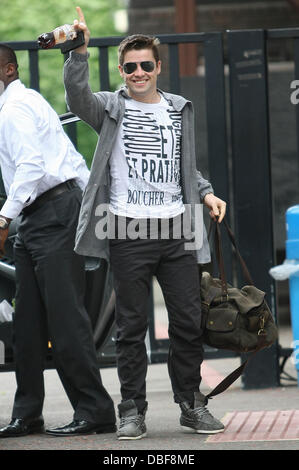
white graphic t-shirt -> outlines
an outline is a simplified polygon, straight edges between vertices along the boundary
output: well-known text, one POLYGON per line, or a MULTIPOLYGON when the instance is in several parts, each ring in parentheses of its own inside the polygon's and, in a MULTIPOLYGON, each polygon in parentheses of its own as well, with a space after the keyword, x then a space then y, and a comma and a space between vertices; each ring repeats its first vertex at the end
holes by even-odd
POLYGON ((135 218, 167 218, 176 216, 184 211, 180 181, 181 135, 181 113, 176 111, 161 95, 161 101, 156 104, 139 102, 132 99, 126 99, 126 109, 111 156, 110 163, 111 186, 110 199, 110 209, 113 214, 135 218))

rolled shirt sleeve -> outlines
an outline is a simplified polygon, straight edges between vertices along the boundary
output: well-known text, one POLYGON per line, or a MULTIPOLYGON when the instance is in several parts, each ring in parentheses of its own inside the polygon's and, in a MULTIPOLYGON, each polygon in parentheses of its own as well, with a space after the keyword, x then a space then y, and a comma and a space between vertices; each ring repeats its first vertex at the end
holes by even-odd
POLYGON ((41 148, 38 128, 30 109, 25 107, 18 103, 13 106, 13 112, 7 113, 3 129, 7 148, 11 160, 11 164, 14 168, 15 174, 7 195, 7 199, 1 210, 1 214, 9 218, 13 219, 19 215, 24 206, 28 205, 35 199, 38 185, 45 174, 45 165, 41 148))

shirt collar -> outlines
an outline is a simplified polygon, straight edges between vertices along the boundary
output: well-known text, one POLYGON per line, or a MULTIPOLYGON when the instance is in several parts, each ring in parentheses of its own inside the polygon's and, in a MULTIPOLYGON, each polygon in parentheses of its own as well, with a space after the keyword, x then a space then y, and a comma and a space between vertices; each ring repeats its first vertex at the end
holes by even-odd
MULTIPOLYGON (((175 110, 181 112, 184 107, 187 103, 190 103, 190 101, 179 95, 176 95, 165 92, 158 88, 157 87, 157 91, 167 100, 169 104, 173 106, 175 110)), ((126 98, 130 98, 127 91, 127 87, 124 85, 119 89, 119 93, 120 93, 126 98)))
POLYGON ((16 79, 10 83, 0 97, 0 111, 1 109, 9 97, 13 95, 18 88, 24 87, 20 79, 16 79))

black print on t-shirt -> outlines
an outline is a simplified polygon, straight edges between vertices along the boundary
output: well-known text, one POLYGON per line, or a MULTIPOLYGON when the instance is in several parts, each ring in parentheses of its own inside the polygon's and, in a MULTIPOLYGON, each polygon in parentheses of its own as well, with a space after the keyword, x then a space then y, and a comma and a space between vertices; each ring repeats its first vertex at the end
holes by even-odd
MULTIPOLYGON (((137 109, 127 108, 123 120, 123 137, 125 156, 128 166, 128 178, 144 181, 151 183, 175 183, 180 187, 180 165, 181 143, 181 113, 170 109, 167 109, 171 124, 166 126, 158 124, 153 113, 149 112, 147 113, 137 109)), ((139 190, 128 190, 128 203, 143 205, 164 205, 164 192, 162 189, 158 191, 143 191, 142 188, 139 190)), ((181 196, 173 195, 173 202, 181 196)))

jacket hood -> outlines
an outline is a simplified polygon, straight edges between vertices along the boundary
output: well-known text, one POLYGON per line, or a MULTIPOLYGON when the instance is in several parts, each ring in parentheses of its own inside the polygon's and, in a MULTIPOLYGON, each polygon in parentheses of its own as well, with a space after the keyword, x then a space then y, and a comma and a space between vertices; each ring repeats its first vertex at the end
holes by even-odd
MULTIPOLYGON (((176 111, 181 112, 184 107, 187 103, 191 103, 192 102, 186 99, 182 96, 169 93, 165 92, 158 88, 157 91, 173 106, 176 111)), ((126 86, 122 86, 118 91, 118 93, 122 94, 126 99, 131 99, 127 92, 127 88, 126 86)))

